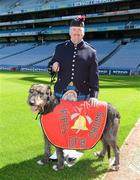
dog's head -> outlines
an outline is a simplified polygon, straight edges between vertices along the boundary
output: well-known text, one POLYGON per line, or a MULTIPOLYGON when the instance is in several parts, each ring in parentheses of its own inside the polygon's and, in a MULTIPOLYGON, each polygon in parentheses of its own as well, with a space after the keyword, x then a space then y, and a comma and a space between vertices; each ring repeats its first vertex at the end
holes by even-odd
POLYGON ((34 86, 33 84, 29 90, 28 103, 30 106, 32 111, 36 113, 39 112, 43 112, 44 110, 45 104, 46 106, 49 102, 52 95, 51 89, 50 86, 42 84, 35 84, 34 86))

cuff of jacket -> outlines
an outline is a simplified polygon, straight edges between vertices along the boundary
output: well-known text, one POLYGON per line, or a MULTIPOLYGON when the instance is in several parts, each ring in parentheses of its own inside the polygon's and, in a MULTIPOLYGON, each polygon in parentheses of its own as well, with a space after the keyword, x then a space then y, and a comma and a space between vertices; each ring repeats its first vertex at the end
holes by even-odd
POLYGON ((51 75, 55 74, 54 73, 52 69, 52 66, 48 67, 48 73, 51 75))
POLYGON ((92 98, 98 98, 99 92, 100 91, 92 91, 90 94, 90 98, 94 97, 92 98))

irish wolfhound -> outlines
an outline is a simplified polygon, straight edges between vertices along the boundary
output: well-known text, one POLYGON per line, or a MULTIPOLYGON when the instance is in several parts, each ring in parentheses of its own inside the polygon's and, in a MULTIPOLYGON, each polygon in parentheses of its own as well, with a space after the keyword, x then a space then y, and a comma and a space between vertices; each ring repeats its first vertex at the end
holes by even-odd
MULTIPOLYGON (((120 122, 120 115, 118 111, 109 103, 107 105, 108 112, 107 113, 107 119, 105 128, 101 139, 103 146, 101 152, 96 152, 96 156, 103 159, 107 151, 108 153, 108 158, 110 158, 110 146, 113 150, 115 155, 115 159, 111 167, 112 170, 118 170, 119 168, 119 148, 117 144, 117 134, 120 122)), ((42 84, 34 84, 36 85, 32 85, 29 91, 28 102, 33 112, 40 113, 41 115, 44 114, 51 112, 54 108, 59 102, 52 94, 50 86, 42 84)), ((53 167, 55 170, 59 170, 64 168, 64 160, 63 149, 56 147, 57 158, 58 160, 57 164, 53 167)), ((49 162, 50 152, 50 148, 51 144, 45 135, 44 134, 45 145, 45 149, 44 158, 38 162, 42 165, 45 164, 49 162)))

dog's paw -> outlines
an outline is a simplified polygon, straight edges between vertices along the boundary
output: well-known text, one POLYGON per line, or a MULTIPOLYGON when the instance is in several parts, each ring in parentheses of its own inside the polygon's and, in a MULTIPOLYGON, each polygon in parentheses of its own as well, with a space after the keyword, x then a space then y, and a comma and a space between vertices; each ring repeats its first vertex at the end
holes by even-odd
POLYGON ((95 152, 94 155, 98 158, 99 158, 103 159, 104 157, 103 153, 102 155, 101 152, 95 152))
POLYGON ((70 162, 64 161, 65 168, 66 167, 71 167, 75 165, 75 162, 70 162))
POLYGON ((52 169, 53 167, 53 170, 57 171, 65 169, 64 168, 64 166, 59 167, 58 165, 53 165, 52 169))
POLYGON ((57 166, 58 165, 53 165, 53 168, 52 166, 53 170, 58 171, 59 170, 57 166))
POLYGON ((119 165, 113 165, 111 166, 110 166, 109 170, 112 171, 118 171, 120 167, 119 165))
POLYGON ((38 160, 37 163, 37 164, 42 166, 48 163, 48 160, 40 159, 42 160, 38 160))
POLYGON ((44 165, 44 162, 42 160, 38 160, 37 163, 39 165, 44 165))
POLYGON ((97 158, 98 157, 100 156, 100 152, 94 152, 94 154, 97 158))
POLYGON ((120 165, 119 164, 115 162, 115 158, 111 159, 110 157, 109 162, 109 168, 110 166, 109 171, 118 171, 120 167, 120 165))

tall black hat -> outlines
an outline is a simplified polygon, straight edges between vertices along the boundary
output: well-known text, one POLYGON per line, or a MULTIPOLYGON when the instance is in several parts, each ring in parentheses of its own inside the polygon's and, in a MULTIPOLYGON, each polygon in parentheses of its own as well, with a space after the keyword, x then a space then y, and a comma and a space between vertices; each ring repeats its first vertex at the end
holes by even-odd
POLYGON ((86 17, 83 15, 84 16, 81 15, 71 21, 70 26, 71 27, 84 27, 84 22, 86 17))

